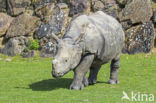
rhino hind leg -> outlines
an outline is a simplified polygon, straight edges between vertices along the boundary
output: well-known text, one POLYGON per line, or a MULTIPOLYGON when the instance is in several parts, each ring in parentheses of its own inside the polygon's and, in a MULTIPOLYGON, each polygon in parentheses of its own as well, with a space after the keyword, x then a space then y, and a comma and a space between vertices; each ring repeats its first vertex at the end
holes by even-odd
POLYGON ((119 57, 117 58, 116 58, 111 61, 110 72, 110 78, 108 82, 110 84, 118 84, 119 83, 118 76, 118 71, 120 64, 120 57, 119 57))
POLYGON ((75 67, 74 74, 74 78, 72 84, 70 85, 70 89, 80 90, 84 88, 84 86, 85 86, 89 85, 86 83, 88 82, 85 77, 85 76, 93 61, 94 57, 94 55, 88 55, 84 57, 83 57, 82 61, 80 63, 76 69, 75 67))
POLYGON ((90 73, 88 79, 89 85, 92 85, 96 83, 97 77, 98 72, 101 67, 102 66, 91 66, 90 71, 90 73))

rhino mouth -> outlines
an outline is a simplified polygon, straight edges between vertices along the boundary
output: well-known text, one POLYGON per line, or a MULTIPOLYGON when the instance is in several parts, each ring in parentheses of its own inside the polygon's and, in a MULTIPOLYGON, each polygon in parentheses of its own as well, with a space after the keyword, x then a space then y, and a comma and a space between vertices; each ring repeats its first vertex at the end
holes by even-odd
POLYGON ((54 71, 52 71, 52 75, 54 78, 58 78, 62 77, 69 72, 69 71, 57 73, 54 71))

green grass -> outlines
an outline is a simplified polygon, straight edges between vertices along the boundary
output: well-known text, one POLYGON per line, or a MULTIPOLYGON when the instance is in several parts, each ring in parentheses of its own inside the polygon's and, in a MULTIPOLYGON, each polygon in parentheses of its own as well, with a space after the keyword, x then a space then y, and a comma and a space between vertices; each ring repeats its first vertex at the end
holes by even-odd
POLYGON ((134 102, 126 100, 122 101, 121 98, 123 96, 122 91, 127 92, 130 96, 131 91, 150 94, 151 93, 155 95, 155 102, 150 103, 156 103, 156 54, 149 54, 151 55, 143 54, 138 55, 121 55, 121 66, 119 72, 120 84, 114 85, 107 84, 109 77, 109 64, 104 65, 100 71, 98 75, 98 83, 94 85, 86 87, 81 91, 70 90, 68 89, 72 81, 73 75, 72 71, 67 74, 63 78, 57 79, 52 78, 51 73, 51 64, 52 58, 40 58, 37 56, 33 58, 24 59, 19 56, 13 57, 8 57, 0 54, 1 61, 0 59, 0 103, 148 103, 146 102, 134 102), (6 62, 5 59, 10 58, 13 60, 10 62, 6 62))

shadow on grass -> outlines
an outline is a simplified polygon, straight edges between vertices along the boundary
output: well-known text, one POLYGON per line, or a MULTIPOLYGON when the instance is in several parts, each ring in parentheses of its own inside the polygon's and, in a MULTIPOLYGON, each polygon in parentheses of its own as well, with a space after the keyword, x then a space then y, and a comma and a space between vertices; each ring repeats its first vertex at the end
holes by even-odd
POLYGON ((103 81, 97 81, 97 85, 99 83, 108 84, 110 83, 103 81))
MULTIPOLYGON (((71 84, 73 79, 71 78, 60 78, 58 79, 53 79, 43 80, 29 85, 29 89, 32 89, 34 91, 50 91, 55 90, 60 88, 69 89, 70 85, 71 84)), ((97 81, 97 84, 100 83, 108 84, 108 82, 101 81, 97 81)))
POLYGON ((29 85, 29 89, 32 89, 34 91, 50 91, 55 90, 60 88, 64 88, 68 89, 72 81, 72 79, 68 78, 60 78, 58 79, 51 79, 39 81, 29 85))
MULTIPOLYGON (((52 79, 44 80, 33 83, 29 85, 29 88, 19 87, 14 87, 17 88, 28 89, 32 89, 34 91, 50 91, 62 88, 67 89, 69 89, 70 85, 71 84, 73 79, 71 78, 61 78, 57 79, 52 79)), ((108 82, 101 81, 97 81, 96 85, 97 84, 101 83, 105 84, 108 84, 108 82)), ((94 85, 88 85, 91 86, 96 86, 94 85)))

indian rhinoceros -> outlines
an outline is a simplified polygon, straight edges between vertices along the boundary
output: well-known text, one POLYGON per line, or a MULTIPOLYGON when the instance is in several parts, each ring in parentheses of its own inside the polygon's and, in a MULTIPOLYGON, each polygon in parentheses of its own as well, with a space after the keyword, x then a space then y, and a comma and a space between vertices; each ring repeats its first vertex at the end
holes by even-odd
POLYGON ((125 37, 122 27, 118 21, 112 17, 106 14, 101 11, 96 12, 96 13, 88 15, 82 15, 77 17, 73 20, 70 23, 62 39, 58 39, 55 35, 53 35, 54 39, 57 41, 57 50, 56 54, 52 63, 52 73, 53 77, 61 77, 67 73, 71 70, 75 71, 74 72, 74 78, 72 84, 70 85, 70 89, 80 90, 84 88, 84 86, 88 86, 88 84, 92 84, 96 83, 97 77, 98 72, 101 66, 102 65, 110 61, 111 61, 110 72, 111 70, 109 82, 107 83, 114 84, 118 83, 118 67, 119 69, 121 51, 124 43, 125 37), (90 67, 90 73, 88 79, 87 79, 85 75, 90 67))

